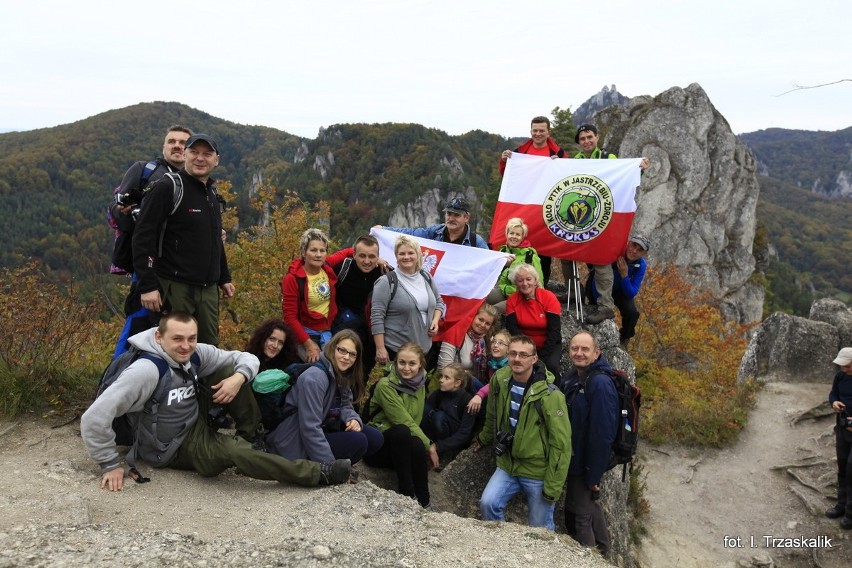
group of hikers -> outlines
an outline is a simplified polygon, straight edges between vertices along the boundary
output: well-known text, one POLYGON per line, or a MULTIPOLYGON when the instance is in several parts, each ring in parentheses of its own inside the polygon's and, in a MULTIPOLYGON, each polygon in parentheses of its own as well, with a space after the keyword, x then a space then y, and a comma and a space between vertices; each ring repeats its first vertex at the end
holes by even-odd
MULTIPOLYGON (((117 190, 112 214, 120 233, 113 264, 133 277, 126 309, 129 318, 118 343, 111 378, 83 416, 80 429, 89 455, 102 467, 101 487, 121 491, 126 474, 139 483, 147 480, 136 467, 137 458, 152 466, 192 470, 213 477, 231 466, 254 478, 310 486, 355 482, 358 462, 395 470, 399 491, 430 510, 429 470, 440 471, 462 450, 493 446, 498 464, 479 501, 484 520, 502 520, 507 502, 520 491, 526 496, 530 524, 555 530, 554 507, 565 489, 565 529, 581 543, 609 551, 609 536, 598 497, 602 475, 609 468, 621 411, 612 370, 592 332, 580 331, 563 346, 560 300, 547 288, 551 260, 540 257, 529 240, 525 219, 513 218, 505 226, 506 267, 458 342, 434 341, 447 309, 436 282, 423 267, 423 253, 416 237, 487 249, 486 241, 470 229, 471 207, 464 197, 451 198, 444 209, 444 222, 423 228, 382 227, 396 233, 391 264, 380 256, 377 239, 361 235, 352 246, 329 254, 329 237, 316 227, 305 230, 300 239, 300 251, 281 280, 282 313, 258 325, 241 351, 219 350, 219 288, 225 298, 236 294, 225 253, 221 203, 210 174, 219 162, 219 146, 210 136, 172 125, 165 136, 162 159, 132 165, 117 190), (126 419, 133 434, 123 460, 116 423, 126 419), (559 365, 564 353, 572 364, 565 369, 559 365), (218 431, 232 426, 233 436, 218 431)), ((626 347, 640 315, 633 300, 643 282, 650 239, 633 234, 613 264, 592 267, 586 291, 593 306, 585 323, 599 323, 621 311, 621 341, 626 347)), ((567 156, 551 137, 549 120, 538 116, 531 122, 531 138, 514 152, 562 158, 567 156)), ((597 128, 586 123, 577 130, 578 158, 615 158, 597 147, 597 128)), ((513 152, 508 149, 500 158, 501 171, 513 152)))

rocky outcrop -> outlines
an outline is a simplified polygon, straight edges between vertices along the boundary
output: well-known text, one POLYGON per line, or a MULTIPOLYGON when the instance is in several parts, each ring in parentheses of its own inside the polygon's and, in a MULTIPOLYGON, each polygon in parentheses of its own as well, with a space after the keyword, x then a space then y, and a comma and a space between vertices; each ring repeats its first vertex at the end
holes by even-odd
POLYGON ((614 84, 609 87, 604 86, 600 92, 594 95, 582 104, 577 107, 572 114, 573 123, 578 126, 584 123, 591 122, 595 114, 604 108, 615 105, 625 105, 631 100, 619 92, 614 84))
MULTIPOLYGON (((447 510, 461 516, 480 518, 478 500, 469 498, 473 495, 480 496, 495 468, 493 452, 489 449, 475 453, 469 450, 464 452, 448 465, 442 474, 444 482, 441 505, 447 510)), ((619 566, 630 567, 636 565, 631 550, 629 523, 633 515, 628 508, 629 481, 621 481, 622 467, 616 467, 605 474, 602 482, 601 499, 610 533, 612 547, 606 559, 619 566)), ((589 326, 588 330, 595 336, 605 355, 614 368, 625 369, 635 381, 635 367, 629 354, 620 348, 618 330, 613 320, 607 320, 599 325, 589 326)), ((525 525, 527 521, 527 511, 524 499, 519 495, 511 501, 506 511, 506 520, 525 525)), ((562 324, 563 344, 567 344, 572 336, 582 329, 575 318, 563 311, 562 324)), ((564 493, 556 507, 554 518, 558 532, 564 532, 564 493)), ((561 368, 570 369, 570 361, 563 357, 561 368)))
MULTIPOLYGON (((436 187, 411 202, 401 204, 392 211, 387 224, 393 227, 424 227, 434 224, 443 222, 444 218, 443 209, 449 199, 461 195, 467 199, 473 210, 474 218, 479 208, 479 200, 474 190, 470 188, 460 194, 456 192, 450 193, 445 189, 436 187)), ((458 161, 444 163, 449 169, 448 177, 455 175, 460 175, 461 167, 458 161)), ((440 183, 443 179, 436 175, 436 183, 440 183)))
POLYGON ((743 357, 738 374, 738 381, 753 379, 763 382, 781 381, 792 382, 826 382, 835 374, 836 368, 831 362, 841 347, 852 345, 852 311, 842 302, 830 298, 815 301, 810 310, 810 318, 803 318, 777 312, 768 317, 755 331, 743 357))
POLYGON ((645 171, 638 193, 634 230, 650 236, 654 244, 651 257, 652 262, 667 262, 682 267, 694 283, 712 292, 719 301, 726 317, 744 323, 761 319, 764 293, 762 285, 754 280, 755 260, 752 251, 756 221, 755 212, 759 190, 753 157, 733 133, 724 117, 716 110, 700 85, 693 84, 686 88, 672 88, 655 97, 646 96, 633 98, 625 106, 609 106, 594 117, 601 131, 602 147, 616 152, 621 157, 649 157, 652 165, 645 171))

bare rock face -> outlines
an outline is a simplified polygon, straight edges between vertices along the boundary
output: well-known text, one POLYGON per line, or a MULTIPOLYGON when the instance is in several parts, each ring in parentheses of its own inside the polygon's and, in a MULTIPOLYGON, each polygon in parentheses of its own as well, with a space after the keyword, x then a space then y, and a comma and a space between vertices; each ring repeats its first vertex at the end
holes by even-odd
POLYGON ((713 292, 718 299, 726 317, 744 323, 761 320, 764 288, 752 279, 755 269, 755 258, 752 252, 756 220, 755 210, 759 191, 754 158, 734 134, 726 120, 713 106, 703 89, 697 83, 685 88, 672 88, 655 97, 634 97, 627 105, 607 107, 595 117, 602 136, 602 147, 624 158, 646 156, 652 164, 644 173, 637 195, 637 210, 633 229, 652 238, 651 262, 671 262, 684 269, 694 283, 713 292))
MULTIPOLYGON (((472 207, 474 217, 479 208, 479 199, 471 187, 461 194, 455 193, 450 194, 436 187, 422 195, 412 202, 401 204, 395 208, 389 217, 388 225, 394 227, 424 227, 444 221, 443 208, 450 199, 457 196, 464 196, 472 207)), ((461 165, 456 161, 443 164, 453 172, 460 172, 461 165)), ((440 177, 435 182, 441 182, 440 177)))
POLYGON ((835 371, 831 362, 837 354, 839 339, 837 328, 829 323, 813 320, 776 312, 763 321, 752 337, 741 363, 738 375, 738 381, 753 379, 765 382, 779 381, 794 382, 824 382, 830 379, 835 371))
POLYGON ((828 323, 836 327, 838 332, 839 340, 838 348, 847 347, 852 346, 852 309, 848 308, 844 303, 838 300, 829 298, 824 298, 815 301, 810 308, 809 319, 828 323))

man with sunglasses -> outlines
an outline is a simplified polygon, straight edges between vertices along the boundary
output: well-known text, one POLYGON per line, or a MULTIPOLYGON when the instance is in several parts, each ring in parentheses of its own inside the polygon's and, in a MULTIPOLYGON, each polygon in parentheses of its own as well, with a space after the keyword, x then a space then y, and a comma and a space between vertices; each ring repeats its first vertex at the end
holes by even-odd
POLYGON ((510 499, 519 492, 524 491, 529 513, 528 524, 555 530, 553 513, 567 475, 571 454, 571 432, 564 395, 553 385, 554 377, 537 357, 535 344, 528 336, 516 335, 511 338, 508 352, 509 364, 495 373, 490 382, 490 391, 487 399, 485 424, 474 445, 474 452, 494 442, 498 466, 481 495, 480 504, 483 520, 505 520, 504 510, 510 499))

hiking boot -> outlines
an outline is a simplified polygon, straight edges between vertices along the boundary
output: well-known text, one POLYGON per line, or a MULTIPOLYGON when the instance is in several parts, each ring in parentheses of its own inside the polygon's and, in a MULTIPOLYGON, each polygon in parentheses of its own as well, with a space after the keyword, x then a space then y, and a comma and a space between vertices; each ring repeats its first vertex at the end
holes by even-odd
POLYGON ((845 516, 845 504, 837 504, 830 508, 825 511, 825 516, 831 519, 837 519, 845 516))
POLYGON ((320 478, 318 484, 322 486, 336 485, 349 482, 351 471, 351 461, 348 459, 339 459, 332 462, 320 463, 320 478))
POLYGON ((585 319, 585 323, 590 324, 599 324, 608 319, 614 319, 615 315, 614 310, 611 308, 603 306, 599 306, 597 310, 586 315, 585 319))
POLYGON ((840 520, 840 527, 845 530, 852 530, 852 518, 851 518, 847 516, 843 516, 840 520))

